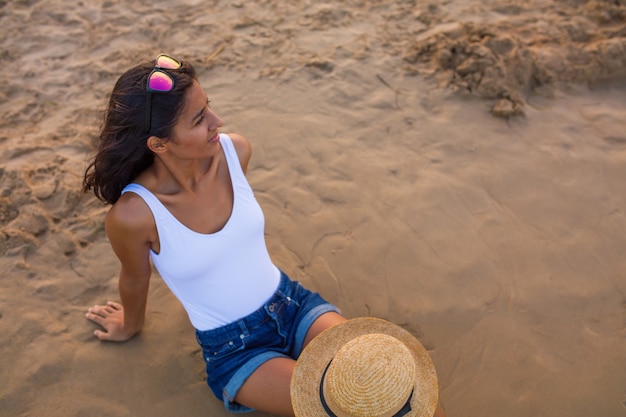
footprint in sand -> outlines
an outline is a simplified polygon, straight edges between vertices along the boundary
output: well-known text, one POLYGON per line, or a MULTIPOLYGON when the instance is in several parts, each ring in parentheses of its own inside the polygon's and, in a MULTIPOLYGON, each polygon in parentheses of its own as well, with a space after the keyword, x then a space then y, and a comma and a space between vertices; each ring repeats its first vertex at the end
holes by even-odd
POLYGON ((56 192, 59 182, 59 176, 58 169, 53 166, 48 166, 29 170, 26 175, 26 181, 28 186, 32 192, 33 196, 40 200, 44 200, 49 198, 56 192))

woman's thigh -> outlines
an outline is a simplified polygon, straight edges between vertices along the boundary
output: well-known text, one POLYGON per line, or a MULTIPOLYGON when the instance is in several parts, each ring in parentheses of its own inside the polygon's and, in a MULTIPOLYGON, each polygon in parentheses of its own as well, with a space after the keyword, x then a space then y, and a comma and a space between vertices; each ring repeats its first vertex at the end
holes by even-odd
POLYGON ((257 410, 285 416, 294 416, 290 396, 290 383, 296 361, 285 357, 277 357, 264 363, 255 370, 241 387, 235 397, 235 401, 240 404, 257 410))

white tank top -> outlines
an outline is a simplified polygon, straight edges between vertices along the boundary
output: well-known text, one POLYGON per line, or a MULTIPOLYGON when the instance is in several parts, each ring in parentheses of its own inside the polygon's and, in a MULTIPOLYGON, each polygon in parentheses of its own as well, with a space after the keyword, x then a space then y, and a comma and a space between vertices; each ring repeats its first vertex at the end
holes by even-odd
POLYGON ((160 244, 160 253, 150 252, 151 259, 162 278, 184 307, 193 326, 199 330, 210 330, 237 320, 255 311, 273 295, 279 284, 280 272, 269 256, 264 237, 264 215, 243 172, 235 149, 230 137, 221 133, 220 142, 225 155, 232 183, 234 198, 232 213, 223 229, 213 234, 200 234, 188 228, 175 218, 163 204, 148 189, 132 182, 121 193, 132 192, 141 196, 151 210, 155 220, 160 244))

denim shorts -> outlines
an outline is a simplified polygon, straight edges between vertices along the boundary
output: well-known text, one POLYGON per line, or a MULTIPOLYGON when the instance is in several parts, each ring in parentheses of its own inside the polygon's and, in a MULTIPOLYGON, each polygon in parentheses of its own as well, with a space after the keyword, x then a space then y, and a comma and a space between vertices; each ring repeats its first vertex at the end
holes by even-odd
POLYGON ((337 308, 325 300, 317 293, 309 291, 296 281, 291 281, 289 277, 281 271, 280 283, 275 293, 264 305, 244 318, 212 330, 202 331, 196 329, 196 338, 202 349, 206 365, 207 383, 217 398, 223 401, 227 410, 231 412, 246 412, 254 410, 234 402, 234 398, 245 381, 260 365, 273 358, 282 357, 297 359, 302 350, 305 337, 312 323, 323 314, 329 312, 340 312, 337 308))

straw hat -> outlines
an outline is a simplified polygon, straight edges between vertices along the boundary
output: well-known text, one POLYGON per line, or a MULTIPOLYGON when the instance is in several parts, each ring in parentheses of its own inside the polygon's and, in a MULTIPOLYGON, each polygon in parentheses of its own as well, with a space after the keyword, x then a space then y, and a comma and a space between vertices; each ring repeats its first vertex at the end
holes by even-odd
POLYGON ((408 332, 395 324, 376 318, 356 318, 327 329, 310 342, 297 361, 291 382, 291 399, 296 417, 392 417, 396 416, 415 417, 433 417, 438 399, 438 384, 435 369, 430 357, 419 341, 408 332))

